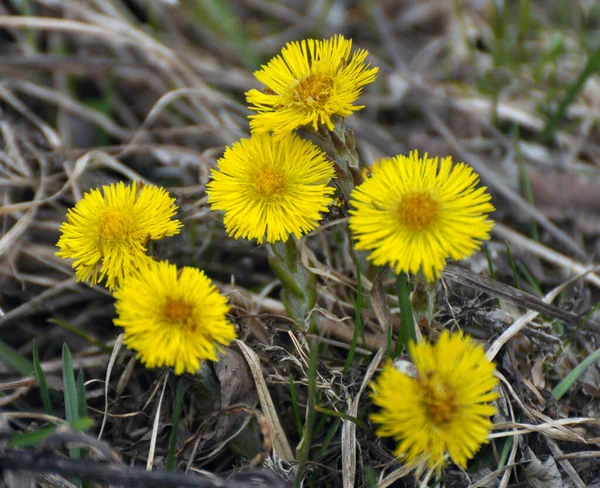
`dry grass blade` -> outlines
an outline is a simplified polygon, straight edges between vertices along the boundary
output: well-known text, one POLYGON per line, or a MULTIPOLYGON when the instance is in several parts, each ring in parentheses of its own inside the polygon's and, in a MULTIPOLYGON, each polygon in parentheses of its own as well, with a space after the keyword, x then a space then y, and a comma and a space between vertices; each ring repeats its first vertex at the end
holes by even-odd
MULTIPOLYGON (((189 2, 174 0, 0 0, 0 28, 3 32, 0 73, 0 334, 6 350, 28 362, 34 337, 49 390, 62 390, 60 348, 65 342, 73 352, 73 366, 88 378, 79 395, 93 425, 88 435, 100 437, 124 462, 99 463, 94 449, 79 464, 26 451, 9 452, 12 462, 32 463, 41 484, 72 487, 89 474, 89 483, 125 486, 246 486, 263 473, 305 486, 468 486, 512 486, 542 479, 546 461, 555 481, 570 486, 592 485, 597 478, 600 372, 593 353, 600 341, 600 308, 594 306, 600 284, 595 258, 599 244, 600 134, 597 129, 600 77, 590 69, 581 78, 587 47, 595 44, 600 12, 588 2, 507 2, 361 2, 313 1, 303 9, 299 2, 208 0, 189 2), (421 473, 418 479, 394 457, 396 438, 378 438, 368 427, 372 406, 368 386, 383 359, 382 348, 395 341, 401 317, 391 269, 373 265, 348 230, 351 203, 342 199, 331 205, 317 228, 296 241, 302 266, 316 277, 314 312, 320 324, 304 336, 294 330, 303 320, 291 317, 279 294, 283 284, 271 273, 264 245, 228 237, 221 213, 212 210, 206 186, 226 146, 249 134, 247 90, 264 88, 252 73, 293 40, 326 38, 336 33, 352 34, 353 49, 365 49, 378 77, 355 102, 365 107, 343 120, 354 135, 361 169, 381 158, 417 151, 470 164, 489 188, 498 220, 486 255, 490 279, 473 271, 486 268, 482 254, 474 254, 465 268, 449 265, 444 272, 445 301, 436 305, 434 322, 418 331, 420 339, 435 341, 442 330, 460 328, 488 346, 502 382, 490 441, 464 471, 448 460, 440 479, 421 473), (175 198, 183 228, 177 236, 147 245, 153 258, 202 269, 228 298, 239 340, 218 363, 202 369, 201 379, 186 375, 182 380, 195 394, 175 396, 179 421, 165 447, 165 416, 173 400, 165 370, 149 370, 131 353, 124 354, 123 336, 114 326, 114 297, 104 286, 76 283, 72 263, 55 255, 66 213, 92 189, 125 180, 161 185, 175 198), (161 454, 169 453, 168 469, 182 470, 188 462, 188 474, 162 472, 161 454), (309 361, 306 341, 319 346, 319 361, 309 361), (112 352, 88 346, 90 339, 112 348, 112 352), (538 137, 551 121, 553 138, 538 137), (362 306, 354 304, 360 274, 362 306), (254 436, 257 424, 265 440, 261 447, 254 436), (314 398, 323 415, 312 416, 314 398), (359 308, 362 327, 352 327, 359 308), (515 256, 501 249, 507 241, 515 256), (356 27, 367 22, 373 32, 356 27)), ((35 377, 19 378, 0 358, 1 427, 20 435, 55 429, 65 422, 37 411, 63 412, 62 396, 37 391, 35 377)))
MULTIPOLYGON (((498 297, 520 306, 531 309, 557 319, 572 323, 578 322, 581 318, 575 314, 564 311, 551 305, 548 301, 540 299, 528 293, 505 284, 474 273, 466 269, 453 265, 447 265, 443 272, 443 277, 469 287, 471 287, 498 297)), ((559 291, 567 285, 562 284, 559 291)))
POLYGON ((394 483, 399 480, 410 474, 412 470, 407 468, 403 466, 402 468, 397 469, 388 475, 381 478, 377 485, 377 488, 386 488, 394 483))
MULTIPOLYGON (((540 313, 536 311, 531 311, 522 316, 516 321, 493 342, 486 354, 488 359, 492 360, 503 346, 513 337, 534 320, 540 313)), ((545 301, 549 303, 561 292, 565 285, 560 285, 547 294, 544 298, 545 301)))
MULTIPOLYGON (((343 420, 341 437, 342 445, 342 478, 344 488, 351 488, 355 486, 356 472, 356 424, 348 420, 343 420)), ((353 400, 348 399, 348 416, 357 417, 361 397, 376 371, 385 354, 385 349, 381 348, 374 357, 366 372, 359 390, 353 400)))
POLYGON ((114 366, 116 361, 124 339, 124 335, 120 333, 116 340, 111 353, 107 368, 104 385, 104 396, 105 406, 104 413, 101 426, 100 431, 98 435, 98 439, 101 439, 106 423, 107 416, 108 410, 108 391, 110 383, 110 377, 114 366))
MULTIPOLYGON (((588 486, 581 478, 571 464, 568 459, 560 459, 559 463, 564 470, 569 476, 575 487, 580 488, 585 488, 588 486)), ((553 456, 559 456, 563 455, 563 451, 559 448, 557 443, 553 439, 545 438, 548 445, 553 456)))
POLYGON ((448 142, 462 160, 474 168, 481 176, 483 181, 514 204, 519 210, 535 219, 541 225, 579 257, 585 258, 586 254, 578 243, 574 241, 571 237, 552 222, 541 212, 537 209, 533 207, 509 187, 502 183, 502 180, 482 162, 479 158, 468 152, 452 133, 448 127, 434 111, 425 102, 424 107, 424 112, 433 125, 448 142))
POLYGON ((148 456, 146 467, 146 471, 152 471, 154 460, 155 451, 161 412, 163 399, 168 381, 169 375, 169 371, 163 376, 163 385, 157 406, 154 420, 153 425, 148 456))
POLYGON ((287 461, 294 461, 294 456, 286 435, 280 423, 279 418, 266 384, 258 356, 245 344, 242 341, 236 340, 237 345, 248 363, 255 382, 260 404, 264 415, 273 433, 273 447, 278 456, 287 461))
POLYGON ((562 268, 567 269, 572 275, 581 275, 583 279, 600 289, 600 277, 593 272, 597 266, 595 265, 584 265, 535 241, 530 239, 502 224, 498 223, 493 230, 494 234, 510 242, 511 245, 518 247, 562 268))

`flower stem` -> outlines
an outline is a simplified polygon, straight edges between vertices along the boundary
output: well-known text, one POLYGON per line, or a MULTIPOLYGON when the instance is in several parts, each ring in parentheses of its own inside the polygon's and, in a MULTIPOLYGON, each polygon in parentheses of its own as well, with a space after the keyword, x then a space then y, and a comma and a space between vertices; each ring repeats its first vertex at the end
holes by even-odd
POLYGON ((353 188, 362 182, 363 178, 360 167, 360 160, 355 145, 355 139, 352 130, 345 128, 343 119, 338 119, 335 124, 334 130, 330 131, 323 127, 317 131, 307 130, 311 140, 317 144, 334 162, 337 178, 334 182, 347 202, 353 189, 353 188))
POLYGON ((308 333, 318 333, 318 329, 316 315, 311 313, 316 303, 316 276, 305 269, 301 262, 296 242, 292 237, 285 242, 278 242, 268 245, 268 261, 271 268, 282 284, 281 299, 289 316, 301 325, 308 323, 308 333))
POLYGON ((428 281, 420 269, 413 277, 413 291, 411 295, 411 301, 413 312, 417 327, 424 328, 428 328, 432 322, 435 309, 436 297, 435 292, 437 281, 428 281))
MULTIPOLYGON (((408 349, 408 345, 410 341, 416 342, 416 332, 413 317, 413 311, 411 303, 409 286, 408 285, 406 273, 400 273, 397 277, 396 286, 397 284, 397 293, 400 307, 401 319, 400 329, 396 346, 395 354, 398 356, 402 353, 402 349, 404 348, 408 349)), ((388 345, 388 355, 391 355, 391 349, 388 345)))

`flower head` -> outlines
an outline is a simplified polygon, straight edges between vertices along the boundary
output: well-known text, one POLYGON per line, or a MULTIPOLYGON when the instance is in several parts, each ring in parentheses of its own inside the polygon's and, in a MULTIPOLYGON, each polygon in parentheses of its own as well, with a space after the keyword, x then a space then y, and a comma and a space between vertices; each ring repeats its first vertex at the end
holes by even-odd
POLYGON ((62 234, 57 244, 58 249, 57 256, 76 259, 73 263, 78 281, 86 281, 92 285, 102 281, 106 276, 106 286, 112 290, 128 275, 149 260, 146 247, 148 241, 178 234, 182 226, 181 222, 172 219, 177 210, 174 199, 163 188, 133 183, 127 186, 122 182, 97 189, 93 189, 84 195, 74 208, 68 210, 66 218, 60 229, 62 234))
POLYGON ((440 471, 444 465, 445 454, 448 453, 452 461, 464 468, 468 460, 472 458, 487 439, 492 426, 490 418, 496 411, 491 402, 499 396, 493 391, 498 381, 494 375, 495 365, 486 358, 484 348, 463 333, 450 334, 445 330, 435 345, 427 343, 410 344, 409 349, 417 374, 413 377, 399 371, 391 361, 385 365, 381 374, 373 384, 371 396, 375 405, 382 407, 379 412, 371 415, 371 420, 379 425, 376 435, 394 437, 399 443, 395 452, 407 465, 421 470, 426 467, 440 471))
POLYGON ((354 209, 350 211, 349 225, 357 242, 356 249, 372 251, 369 258, 377 265, 391 264, 397 273, 422 271, 427 279, 431 281, 438 278, 448 258, 456 260, 468 257, 478 249, 483 241, 488 239, 493 222, 486 217, 494 208, 485 187, 476 188, 480 178, 470 167, 463 163, 453 165, 450 157, 443 158, 439 164, 438 158, 429 158, 427 154, 421 159, 415 150, 407 157, 402 155, 380 161, 373 166, 371 177, 353 190, 351 198, 354 209))
POLYGON ((316 228, 321 212, 325 212, 332 199, 333 188, 327 186, 329 180, 335 176, 333 165, 315 144, 290 133, 277 140, 268 134, 254 135, 249 139, 242 139, 226 150, 223 157, 218 161, 218 169, 211 172, 213 180, 206 186, 212 209, 225 211, 224 222, 227 232, 235 238, 257 239, 260 244, 266 238, 267 242, 286 241, 291 233, 298 237, 316 228))
POLYGON ((124 343, 131 349, 137 351, 137 356, 147 368, 171 366, 177 375, 187 372, 195 373, 203 360, 218 361, 217 353, 236 338, 234 326, 225 318, 229 308, 226 300, 202 271, 191 267, 184 267, 179 270, 173 263, 150 261, 147 265, 125 279, 119 289, 114 294, 118 316, 113 323, 124 328, 124 343))
POLYGON ((352 104, 360 96, 363 86, 375 80, 379 68, 370 68, 365 62, 368 52, 364 50, 357 50, 351 55, 352 42, 339 35, 325 40, 315 40, 311 39, 288 43, 282 50, 281 54, 270 60, 268 64, 255 73, 255 77, 267 87, 264 93, 254 88, 245 94, 251 110, 255 110, 257 114, 250 116, 250 126, 255 133, 262 133, 272 131, 277 134, 288 132, 305 125, 312 125, 316 131, 318 124, 326 124, 330 131, 335 127, 331 118, 335 115, 345 117, 364 107, 352 104))

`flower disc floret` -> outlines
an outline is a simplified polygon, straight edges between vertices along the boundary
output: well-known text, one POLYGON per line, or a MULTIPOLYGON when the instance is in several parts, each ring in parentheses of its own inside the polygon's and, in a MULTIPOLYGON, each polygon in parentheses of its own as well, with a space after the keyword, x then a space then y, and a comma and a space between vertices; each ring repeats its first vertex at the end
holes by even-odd
POLYGON ((273 132, 277 134, 289 132, 301 126, 310 125, 316 130, 319 124, 326 125, 330 131, 334 129, 333 116, 345 117, 364 107, 353 105, 362 92, 363 87, 376 79, 378 68, 370 68, 365 62, 368 52, 364 50, 358 50, 352 53, 352 42, 339 34, 329 39, 321 40, 310 39, 288 43, 282 50, 281 54, 275 57, 253 75, 267 87, 263 92, 253 89, 246 93, 247 101, 257 114, 250 116, 252 131, 258 133, 273 132))
POLYGON ((372 251, 369 257, 376 265, 392 265, 397 273, 404 272, 416 273, 421 269, 428 281, 437 280, 448 258, 456 260, 466 258, 480 248, 482 242, 488 239, 494 223, 487 217, 494 209, 485 187, 476 188, 480 178, 470 167, 463 163, 452 164, 451 158, 429 158, 427 154, 421 159, 415 150, 408 157, 401 155, 375 163, 370 177, 353 190, 351 197, 352 210, 349 225, 356 241, 356 249, 372 251))
POLYGON ((149 260, 146 245, 149 240, 156 240, 179 233, 182 223, 171 218, 176 214, 177 206, 164 188, 133 183, 129 185, 120 182, 97 189, 90 190, 73 208, 68 210, 65 221, 60 228, 61 236, 57 244, 58 249, 57 256, 74 259, 73 265, 78 281, 85 281, 93 285, 106 279, 106 286, 110 289, 117 287, 122 280, 149 260))
POLYGON ((494 374, 495 365, 486 358, 483 347, 461 332, 453 334, 444 331, 436 344, 425 343, 411 344, 409 350, 416 369, 416 375, 412 376, 399 371, 391 361, 386 364, 376 381, 371 384, 372 390, 371 396, 374 404, 381 407, 380 411, 370 416, 371 420, 379 425, 376 435, 381 436, 391 436, 399 442, 395 453, 407 466, 416 468, 420 471, 426 468, 439 471, 444 467, 446 453, 458 465, 465 468, 468 460, 474 457, 482 444, 487 442, 492 425, 490 418, 497 411, 491 402, 498 396, 494 389, 498 382, 494 374))
POLYGON ((124 342, 127 347, 136 351, 136 356, 148 368, 167 366, 174 368, 174 374, 195 373, 204 360, 219 361, 218 353, 236 338, 234 326, 226 318, 229 308, 226 298, 220 294, 209 278, 201 271, 192 267, 184 267, 179 270, 173 263, 152 261, 124 280, 121 287, 114 293, 118 317, 114 320, 114 324, 124 328, 124 342))
POLYGON ((320 219, 320 212, 325 212, 332 201, 333 188, 326 185, 335 175, 333 165, 316 145, 291 133, 277 139, 268 134, 253 135, 250 139, 242 139, 226 150, 216 169, 211 171, 212 181, 206 186, 212 210, 224 211, 224 224, 227 232, 235 238, 257 239, 260 244, 265 240, 270 243, 288 240, 290 233, 298 237, 316 228, 320 219))

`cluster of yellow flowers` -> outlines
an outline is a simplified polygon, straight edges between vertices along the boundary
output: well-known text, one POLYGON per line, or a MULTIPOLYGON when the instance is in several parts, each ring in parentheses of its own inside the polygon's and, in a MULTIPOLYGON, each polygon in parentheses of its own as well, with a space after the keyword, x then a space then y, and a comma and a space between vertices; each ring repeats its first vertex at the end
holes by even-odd
POLYGON ((87 192, 75 207, 67 211, 66 222, 62 223, 57 255, 64 258, 72 258, 78 280, 93 285, 104 281, 115 297, 118 316, 113 323, 124 328, 124 342, 147 367, 172 366, 176 374, 197 372, 203 360, 217 360, 217 353, 236 337, 234 326, 225 318, 229 308, 226 300, 202 271, 191 267, 178 268, 172 263, 155 261, 147 252, 147 242, 180 233, 182 222, 173 219, 177 209, 174 201, 163 188, 133 182, 130 186, 120 182, 87 192))
MULTIPOLYGON (((334 201, 336 190, 330 183, 341 171, 318 144, 300 135, 344 130, 340 121, 363 107, 354 104, 365 86, 376 79, 378 69, 366 64, 367 50, 352 51, 352 41, 338 35, 326 40, 306 40, 288 43, 281 53, 254 74, 266 87, 262 92, 254 88, 246 93, 249 108, 256 113, 250 116, 251 138, 242 139, 225 150, 206 188, 212 210, 223 211, 225 230, 234 238, 256 239, 258 243, 286 242, 292 235, 298 238, 315 229, 328 206, 334 201)), ((178 270, 167 262, 158 263, 146 255, 147 241, 177 234, 182 224, 172 218, 177 207, 162 188, 120 184, 89 192, 67 216, 58 245, 60 257, 73 258, 78 278, 94 284, 104 279, 116 298, 119 318, 114 322, 125 329, 126 342, 148 367, 171 365, 177 373, 196 371, 202 359, 217 360, 217 351, 235 338, 234 328, 226 319, 228 304, 202 272, 188 267, 178 270)), ((414 152, 374 162, 365 181, 351 190, 349 226, 356 242, 355 249, 369 251, 369 259, 376 265, 390 265, 397 272, 422 273, 429 282, 438 279, 448 258, 456 260, 472 255, 488 237, 493 224, 487 215, 494 210, 485 187, 477 187, 480 178, 464 163, 453 164, 449 156, 440 160, 414 152)), ((414 374, 403 373, 390 361, 372 387, 372 400, 382 409, 370 418, 380 425, 377 435, 392 436, 399 441, 396 453, 406 464, 440 470, 447 456, 463 467, 487 439, 495 410, 490 402, 496 398, 494 365, 485 358, 484 348, 465 335, 443 332, 437 343, 410 344, 409 351, 415 366, 414 374)))

